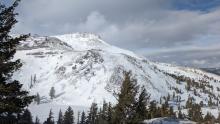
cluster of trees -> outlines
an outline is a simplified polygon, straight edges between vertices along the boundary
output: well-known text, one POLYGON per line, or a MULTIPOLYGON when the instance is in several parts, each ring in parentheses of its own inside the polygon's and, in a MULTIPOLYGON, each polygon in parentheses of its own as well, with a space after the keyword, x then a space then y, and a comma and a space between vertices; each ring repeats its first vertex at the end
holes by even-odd
MULTIPOLYGON (((179 119, 187 119, 198 122, 217 122, 220 120, 220 116, 216 119, 209 113, 203 117, 201 109, 202 103, 199 104, 195 103, 194 97, 189 97, 186 103, 185 109, 188 109, 188 114, 186 115, 181 112, 181 108, 179 106, 178 111, 174 112, 173 107, 169 105, 169 101, 173 98, 174 100, 175 95, 171 96, 169 95, 166 97, 161 98, 159 105, 156 101, 150 101, 150 96, 144 87, 139 88, 135 79, 132 79, 130 72, 124 72, 124 81, 122 82, 122 86, 119 94, 116 94, 115 96, 118 102, 115 106, 111 106, 113 105, 104 101, 102 107, 99 108, 96 103, 92 103, 88 113, 83 112, 78 114, 78 118, 76 122, 74 120, 74 114, 70 106, 63 116, 62 112, 60 110, 58 121, 57 119, 57 124, 74 124, 74 122, 78 124, 116 124, 114 123, 123 124, 135 124, 140 123, 144 120, 149 119, 161 117, 167 117, 179 119), (69 120, 68 122, 64 120, 69 120)), ((53 119, 52 112, 50 112, 48 119, 43 124, 53 124, 55 123, 53 119)))
MULTIPOLYGON (((57 122, 57 124, 74 124, 74 113, 71 107, 68 107, 64 115, 62 113, 60 109, 59 116, 57 122)), ((50 111, 49 116, 45 122, 42 124, 55 124, 55 123, 52 111, 50 111)))
MULTIPOLYGON (((188 77, 182 76, 184 75, 179 76, 172 74, 171 74, 164 72, 165 74, 170 76, 176 79, 177 80, 177 84, 180 84, 180 82, 186 82, 185 90, 186 89, 188 91, 193 91, 193 92, 195 96, 199 96, 199 93, 196 92, 199 90, 201 90, 199 91, 209 95, 211 97, 216 100, 220 97, 219 96, 215 96, 217 95, 213 93, 214 89, 212 85, 207 81, 205 80, 207 79, 211 79, 207 77, 203 78, 205 79, 200 79, 197 81, 188 77)), ((220 89, 217 86, 216 90, 220 89)))
POLYGON ((203 123, 212 124, 216 123, 220 123, 220 113, 219 113, 217 118, 215 118, 209 111, 203 118, 203 115, 201 111, 201 106, 198 104, 194 103, 193 105, 192 103, 192 108, 189 108, 188 111, 188 117, 189 117, 188 119, 196 122, 203 123))
MULTIPOLYGON (((52 86, 49 92, 50 99, 53 100, 55 97, 56 99, 56 94, 54 86, 53 88, 52 86)), ((35 96, 34 101, 38 106, 40 104, 42 99, 43 99, 38 92, 35 96)))
MULTIPOLYGON (((118 103, 114 106, 110 103, 103 101, 103 105, 99 108, 97 104, 96 103, 92 103, 92 104, 88 112, 88 113, 83 112, 79 114, 78 113, 78 118, 76 122, 78 124, 116 124, 114 123, 123 124, 134 124, 141 123, 143 120, 148 119, 159 117, 172 117, 176 118, 176 114, 174 113, 173 108, 169 106, 168 102, 169 98, 164 97, 164 101, 161 106, 155 101, 150 101, 150 95, 149 95, 144 87, 139 88, 137 84, 136 80, 131 77, 131 72, 125 72, 124 75, 124 81, 122 82, 122 86, 120 91, 121 92, 115 95, 115 96, 118 101, 118 103), (141 91, 140 93, 138 92, 141 91)), ((65 113, 64 116, 60 110, 59 115, 57 122, 57 124, 73 124, 74 122, 74 114, 71 108, 70 106, 65 113), (64 120, 69 120, 68 122, 64 120)), ((46 124, 53 124, 55 123, 53 119, 52 112, 50 112, 48 119, 43 123, 46 124)))
POLYGON ((187 117, 186 115, 182 115, 185 117, 183 118, 188 118, 190 120, 201 123, 209 123, 207 124, 212 123, 210 124, 215 123, 220 123, 220 112, 217 118, 214 117, 211 113, 207 113, 205 116, 202 114, 202 110, 201 108, 203 107, 203 103, 202 101, 198 104, 199 103, 195 103, 195 99, 192 97, 188 97, 188 101, 187 99, 185 108, 188 109, 188 113, 187 117))
MULTIPOLYGON (((57 124, 74 124, 74 113, 71 107, 67 107, 69 108, 67 109, 64 115, 62 113, 60 109, 59 116, 59 117, 57 121, 57 124)), ((41 120, 37 117, 35 118, 35 122, 33 122, 31 112, 27 109, 24 110, 26 111, 22 112, 24 113, 18 116, 19 120, 18 123, 21 124, 41 124, 40 121, 41 120)), ((43 124, 55 124, 54 117, 52 110, 50 110, 48 118, 44 122, 43 124)))

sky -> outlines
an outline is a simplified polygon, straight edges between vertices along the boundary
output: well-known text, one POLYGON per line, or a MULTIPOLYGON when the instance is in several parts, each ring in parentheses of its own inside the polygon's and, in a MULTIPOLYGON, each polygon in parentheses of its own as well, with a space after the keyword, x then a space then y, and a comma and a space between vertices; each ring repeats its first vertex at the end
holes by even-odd
MULTIPOLYGON (((16 11, 20 14, 17 17, 18 21, 12 33, 27 33, 43 35, 53 35, 80 32, 90 32, 100 35, 107 43, 123 48, 131 50, 138 54, 145 56, 152 61, 156 61, 176 64, 177 65, 199 67, 220 67, 220 0, 22 0, 16 11)), ((7 0, 8 5, 10 0, 7 0)))

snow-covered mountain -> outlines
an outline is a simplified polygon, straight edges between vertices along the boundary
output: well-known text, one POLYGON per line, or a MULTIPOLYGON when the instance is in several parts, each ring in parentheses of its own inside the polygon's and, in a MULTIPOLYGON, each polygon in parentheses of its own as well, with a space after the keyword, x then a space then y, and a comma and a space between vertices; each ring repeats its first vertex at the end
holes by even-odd
POLYGON ((22 41, 15 56, 15 59, 20 59, 23 64, 22 68, 14 74, 14 78, 19 80, 24 84, 24 88, 30 91, 31 94, 39 93, 41 97, 41 103, 64 105, 88 106, 93 102, 101 103, 104 99, 107 101, 115 102, 114 92, 118 92, 123 78, 123 71, 132 71, 133 76, 137 81, 140 86, 145 86, 147 90, 151 95, 152 99, 159 101, 161 96, 173 95, 175 92, 175 96, 181 97, 181 105, 184 105, 189 96, 193 96, 197 102, 203 101, 206 105, 211 97, 214 102, 219 98, 220 84, 220 77, 194 68, 180 67, 168 64, 152 62, 143 57, 137 55, 130 51, 124 50, 108 44, 102 40, 99 36, 88 33, 77 33, 73 34, 68 34, 56 36, 32 36, 25 41, 22 41), (54 87, 56 92, 56 98, 50 101, 49 92, 52 86, 54 87), (186 89, 190 83, 189 90, 186 89))

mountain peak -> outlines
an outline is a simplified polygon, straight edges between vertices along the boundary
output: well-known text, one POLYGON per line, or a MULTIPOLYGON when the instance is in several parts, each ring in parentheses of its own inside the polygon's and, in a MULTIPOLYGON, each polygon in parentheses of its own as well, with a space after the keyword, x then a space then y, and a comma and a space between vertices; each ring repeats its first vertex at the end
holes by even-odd
POLYGON ((80 38, 88 40, 101 40, 101 36, 93 33, 89 33, 85 32, 84 33, 78 32, 76 33, 72 33, 60 35, 52 36, 53 37, 61 37, 76 38, 80 38))
POLYGON ((123 71, 132 71, 134 78, 137 79, 137 83, 141 86, 145 86, 149 93, 150 93, 153 100, 159 101, 161 97, 174 93, 183 100, 180 104, 184 105, 189 96, 193 96, 197 102, 204 101, 204 104, 208 104, 209 95, 214 96, 212 101, 217 101, 217 96, 215 95, 220 88, 220 77, 216 75, 211 74, 195 69, 180 67, 172 65, 147 61, 144 57, 140 57, 132 52, 127 50, 125 50, 109 45, 99 38, 100 36, 89 33, 77 33, 73 34, 67 34, 55 36, 50 36, 42 37, 38 36, 29 38, 25 41, 21 42, 21 47, 24 49, 19 49, 15 55, 15 59, 20 59, 23 64, 22 68, 14 74, 14 79, 21 81, 24 85, 24 88, 29 89, 32 94, 40 93, 40 96, 45 99, 40 102, 44 103, 63 104, 88 106, 95 100, 100 104, 104 99, 107 101, 115 101, 113 93, 119 91, 123 77, 123 71), (51 87, 55 87, 57 94, 56 99, 52 100, 49 99, 48 93, 51 87), (33 86, 30 87, 30 80, 36 74, 36 81, 33 86), (189 82, 193 84, 190 89, 185 89, 189 82))
POLYGON ((72 46, 73 49, 78 50, 84 50, 93 49, 97 49, 109 46, 109 44, 108 44, 102 40, 100 36, 92 33, 71 33, 73 34, 68 34, 52 36, 51 37, 59 38, 58 39, 65 42, 71 46, 72 46))

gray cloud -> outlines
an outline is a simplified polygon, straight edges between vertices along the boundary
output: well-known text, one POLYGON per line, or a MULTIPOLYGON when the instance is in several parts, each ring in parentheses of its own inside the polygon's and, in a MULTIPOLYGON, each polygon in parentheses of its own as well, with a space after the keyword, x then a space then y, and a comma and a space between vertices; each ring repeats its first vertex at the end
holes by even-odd
POLYGON ((28 33, 44 35, 49 35, 62 34, 76 32, 91 32, 99 34, 109 43, 123 48, 127 48, 143 54, 153 49, 153 51, 160 52, 160 46, 169 49, 178 48, 181 46, 198 46, 198 44, 208 45, 209 44, 220 44, 219 42, 212 42, 211 39, 200 41, 201 37, 205 37, 214 36, 220 39, 220 8, 215 8, 205 12, 197 10, 198 11, 186 10, 176 10, 172 2, 175 0, 141 0, 137 1, 131 0, 113 0, 109 1, 97 0, 45 0, 23 0, 18 9, 19 14, 18 18, 19 22, 15 28, 14 33, 28 33), (142 52, 139 52, 141 48, 142 52))
POLYGON ((152 46, 158 46, 158 44, 162 46, 167 44, 171 45, 188 43, 200 35, 211 33, 212 34, 220 34, 219 24, 220 26, 220 12, 219 8, 208 13, 204 13, 197 11, 180 11, 169 9, 170 5, 169 3, 162 0, 149 0, 147 1, 141 0, 137 2, 132 0, 124 1, 125 0, 119 1, 115 0, 111 1, 96 0, 90 1, 80 0, 67 0, 63 1, 51 0, 36 0, 38 1, 30 0, 23 0, 19 9, 20 14, 19 19, 20 22, 17 26, 17 32, 28 32, 40 34, 59 34, 79 31, 99 33, 107 40, 119 45, 126 43, 132 47, 134 42, 138 42, 137 47, 145 45, 152 46))
POLYGON ((167 52, 152 56, 153 55, 147 55, 148 58, 152 60, 168 63, 170 63, 178 65, 189 66, 201 68, 211 68, 220 67, 220 50, 218 49, 211 49, 209 50, 195 50, 181 51, 171 52, 167 52))

